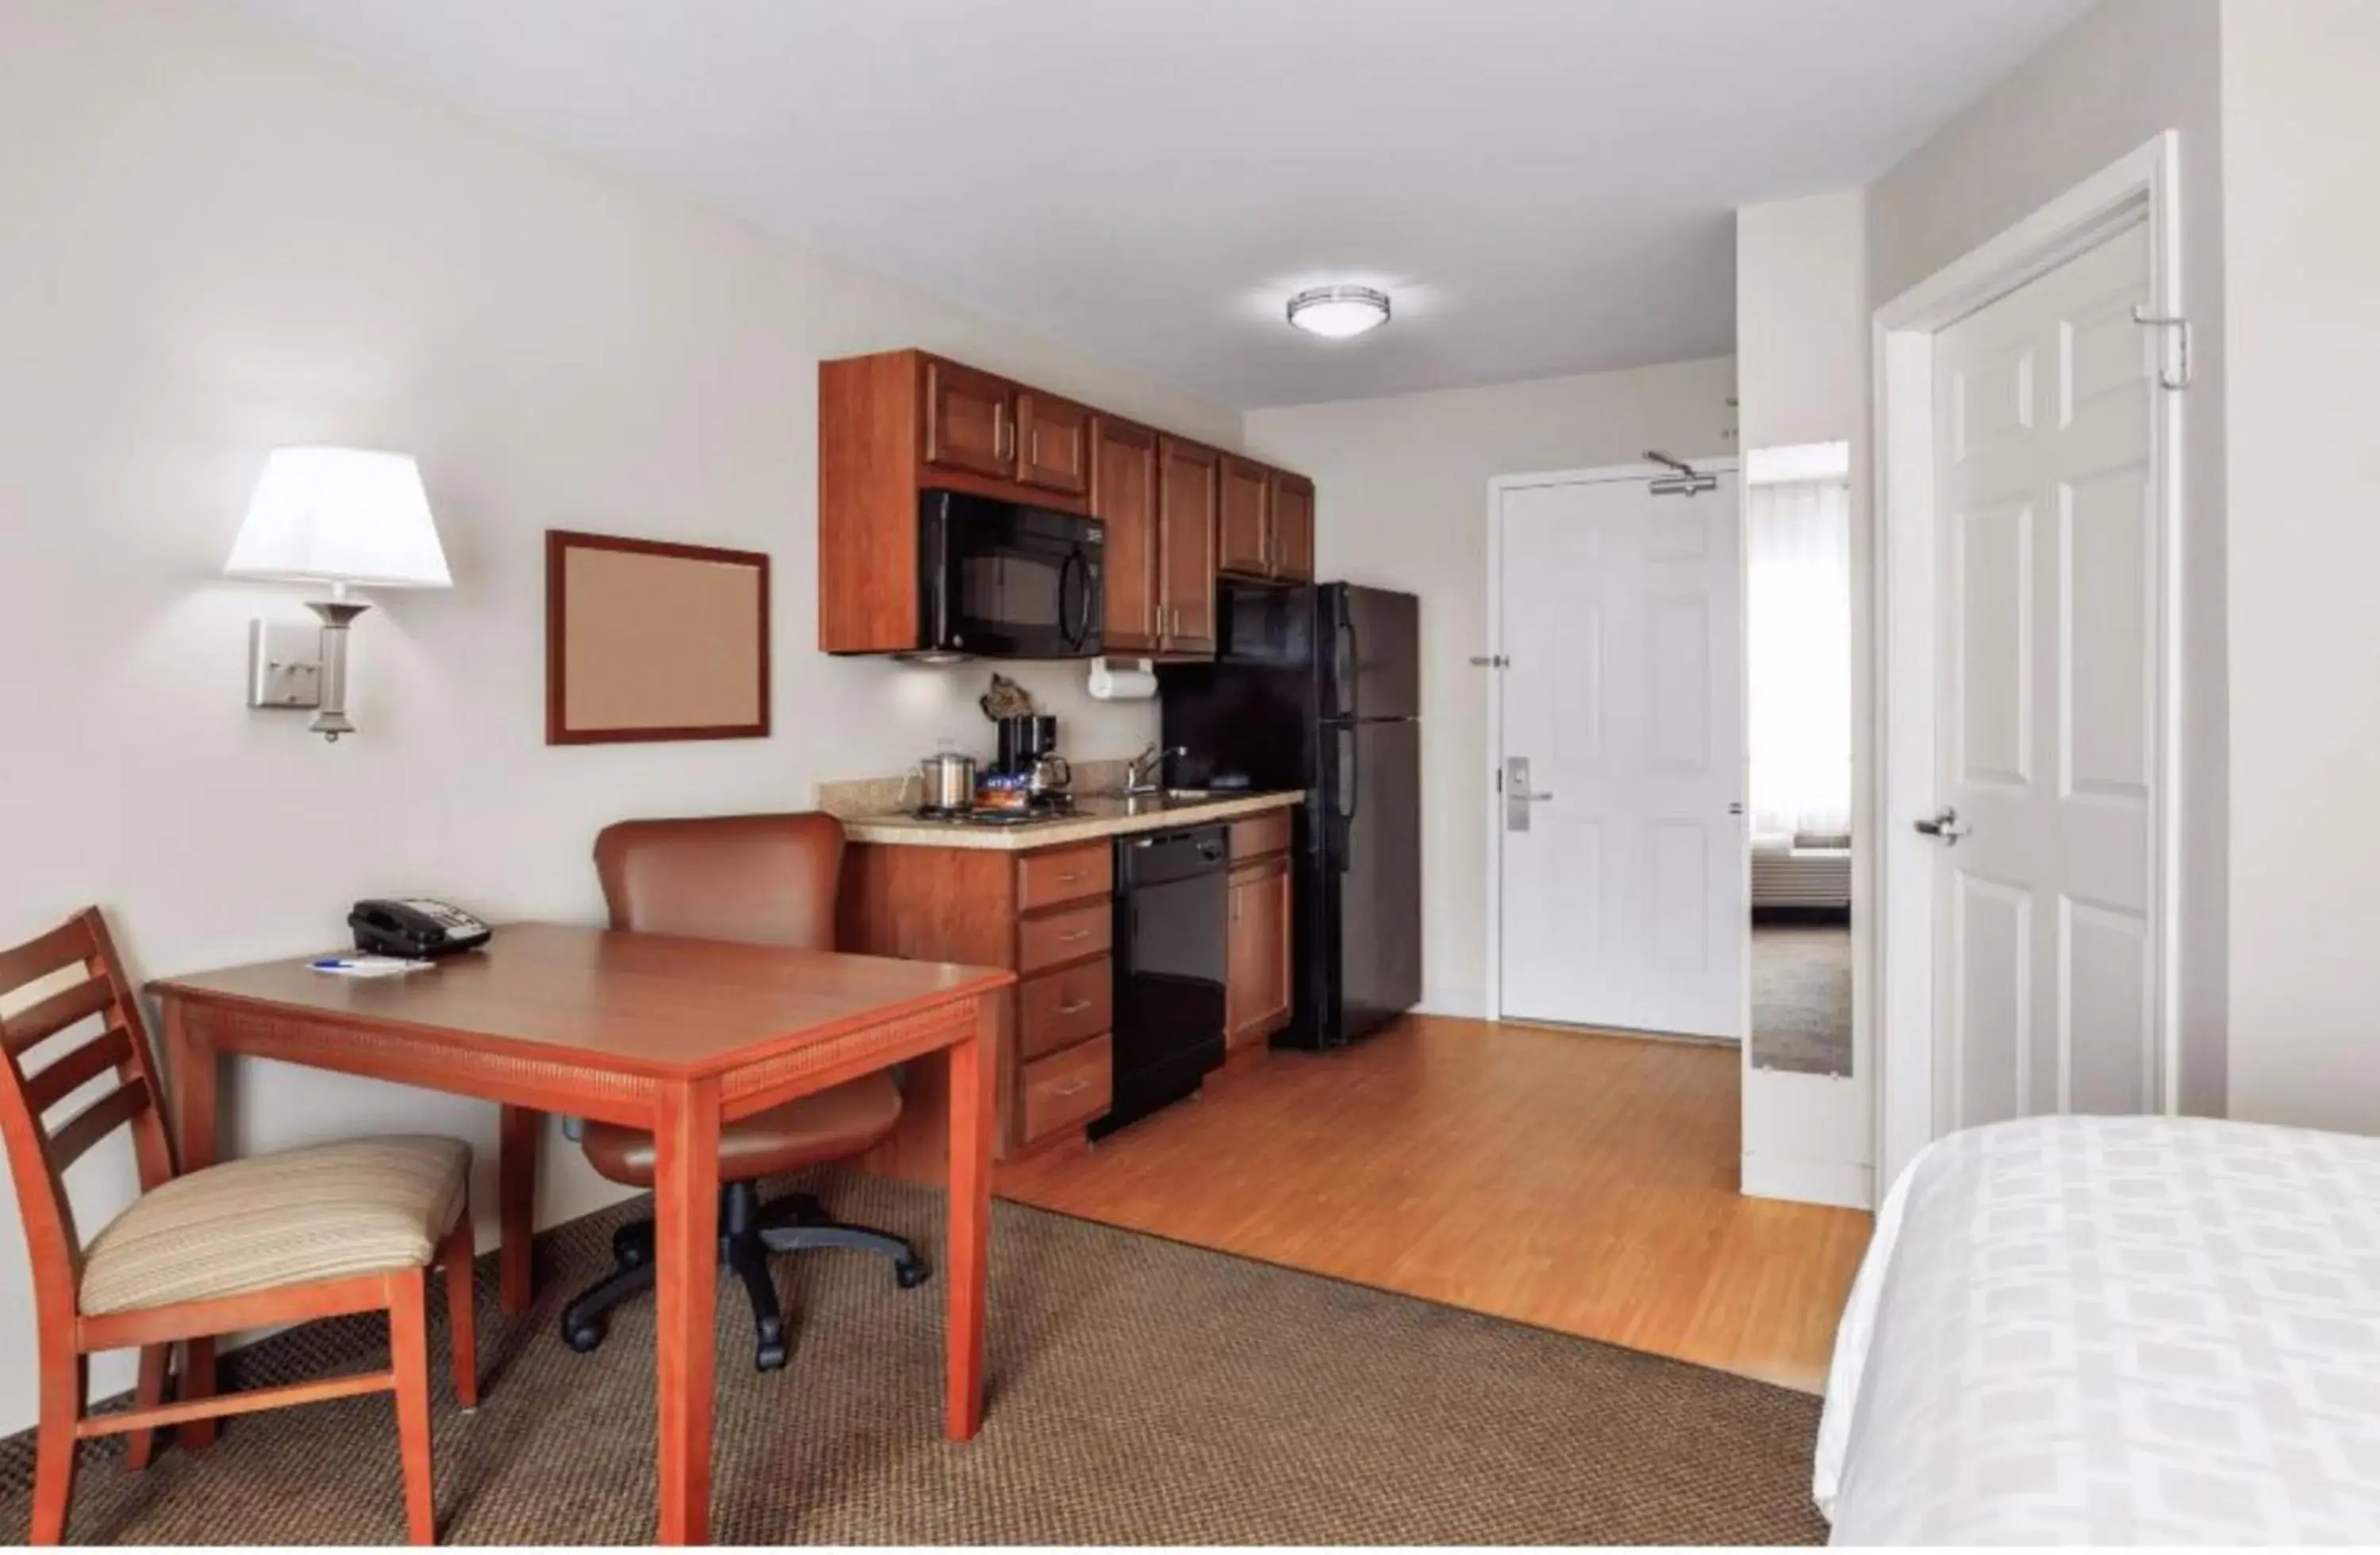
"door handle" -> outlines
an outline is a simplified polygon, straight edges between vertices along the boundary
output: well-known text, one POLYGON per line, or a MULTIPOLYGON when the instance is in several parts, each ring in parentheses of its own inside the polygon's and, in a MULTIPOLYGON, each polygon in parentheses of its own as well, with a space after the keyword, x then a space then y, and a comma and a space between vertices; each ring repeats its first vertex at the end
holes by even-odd
POLYGON ((1531 830, 1531 808, 1535 803, 1550 801, 1555 797, 1551 792, 1533 790, 1530 786, 1531 775, 1530 758, 1512 757, 1507 759, 1502 787, 1505 805, 1505 824, 1508 832, 1526 832, 1531 830))
POLYGON ((1956 808, 1946 807, 1935 817, 1914 821, 1914 830, 1920 834, 1938 838, 1948 846, 1955 846, 1960 839, 1972 833, 1973 827, 1960 821, 1956 808))

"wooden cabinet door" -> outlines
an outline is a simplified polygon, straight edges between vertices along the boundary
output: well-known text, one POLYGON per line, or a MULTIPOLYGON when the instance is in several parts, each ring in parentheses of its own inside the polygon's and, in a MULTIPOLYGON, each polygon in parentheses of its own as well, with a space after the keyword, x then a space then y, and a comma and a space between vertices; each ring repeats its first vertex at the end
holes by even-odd
POLYGON ((1211 653, 1215 647, 1214 592, 1216 539, 1220 497, 1220 456, 1212 449, 1161 435, 1159 441, 1160 491, 1160 628, 1163 650, 1179 653, 1211 653))
POLYGON ((1019 386, 1014 394, 1016 436, 1015 472, 1020 483, 1071 495, 1083 496, 1091 491, 1091 411, 1080 405, 1019 386))
POLYGON ((1271 574, 1288 581, 1311 581, 1314 576, 1314 486, 1308 479, 1286 472, 1272 471, 1269 492, 1271 574))
POLYGON ((1151 653, 1160 647, 1158 525, 1158 437, 1147 428, 1100 416, 1092 428, 1092 514, 1103 522, 1105 553, 1103 647, 1107 652, 1151 653))
POLYGON ((1269 512, 1269 472, 1263 467, 1234 456, 1223 456, 1220 475, 1218 566, 1221 572, 1269 577, 1273 570, 1269 512))
POLYGON ((923 459, 927 465, 1011 480, 1016 473, 1014 388, 1007 381, 953 363, 929 358, 925 366, 925 438, 923 459))
POLYGON ((1236 1047, 1281 1029, 1290 1020, 1293 993, 1289 866, 1286 858, 1275 857, 1234 869, 1230 875, 1226 1001, 1227 1045, 1236 1047))

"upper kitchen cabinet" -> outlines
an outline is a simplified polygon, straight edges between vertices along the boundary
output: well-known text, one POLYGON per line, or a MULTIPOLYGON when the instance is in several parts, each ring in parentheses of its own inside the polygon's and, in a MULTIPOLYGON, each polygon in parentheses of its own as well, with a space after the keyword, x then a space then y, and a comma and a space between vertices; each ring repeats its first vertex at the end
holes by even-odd
POLYGON ((1219 536, 1219 571, 1239 577, 1281 582, 1309 582, 1313 576, 1313 484, 1304 477, 1271 468, 1237 456, 1225 456, 1222 463, 1219 536))
POLYGON ((1196 655, 1214 652, 1216 639, 1214 591, 1222 456, 1215 449, 1161 435, 1159 441, 1159 601, 1160 650, 1170 654, 1196 655))
POLYGON ((1160 651, 1158 520, 1158 435, 1147 428, 1101 415, 1091 428, 1092 513, 1106 526, 1103 644, 1111 653, 1147 654, 1160 651))
POLYGON ((1271 576, 1285 581, 1310 582, 1314 577, 1315 491, 1313 482, 1305 477, 1281 470, 1271 470, 1268 497, 1271 576))
POLYGON ((1062 396, 922 351, 905 350, 824 362, 820 366, 819 649, 832 653, 919 653, 929 623, 921 609, 921 507, 926 492, 949 492, 1101 521, 1104 561, 1100 648, 1122 654, 1197 659, 1216 651, 1215 579, 1219 571, 1281 581, 1311 578, 1313 487, 1305 479, 1150 429, 1062 396))
POLYGON ((1218 553, 1218 568, 1224 573, 1268 577, 1271 574, 1269 500, 1270 472, 1263 466, 1234 456, 1227 456, 1221 460, 1218 553))
POLYGON ((1078 404, 1020 386, 1014 390, 1016 480, 1039 490, 1083 497, 1091 492, 1091 439, 1093 413, 1078 404))
POLYGON ((993 478, 1012 478, 1015 472, 1016 393, 1006 381, 950 362, 925 358, 925 464, 943 469, 967 471, 993 478))

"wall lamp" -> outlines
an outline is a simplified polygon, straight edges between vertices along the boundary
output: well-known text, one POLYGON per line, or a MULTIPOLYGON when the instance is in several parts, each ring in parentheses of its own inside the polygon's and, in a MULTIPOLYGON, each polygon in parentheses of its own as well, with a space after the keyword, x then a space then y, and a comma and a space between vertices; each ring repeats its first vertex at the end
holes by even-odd
POLYGON ((329 585, 331 598, 306 601, 321 623, 316 643, 306 643, 300 631, 261 621, 250 623, 249 706, 319 709, 309 728, 331 741, 356 730, 344 709, 348 628, 370 604, 348 594, 351 588, 451 587, 451 579, 416 462, 408 456, 341 447, 304 446, 277 448, 270 455, 225 568, 227 577, 329 585))

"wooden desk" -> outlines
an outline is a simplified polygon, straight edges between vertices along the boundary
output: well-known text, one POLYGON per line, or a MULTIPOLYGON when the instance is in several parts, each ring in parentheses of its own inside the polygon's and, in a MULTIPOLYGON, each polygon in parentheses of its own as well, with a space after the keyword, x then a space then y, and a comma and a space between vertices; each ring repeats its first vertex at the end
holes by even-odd
MULTIPOLYGON (((656 1135, 656 1259, 661 1540, 691 1544, 707 1539, 713 1395, 720 1125, 900 1062, 944 1051, 949 1063, 948 1237, 939 1273, 948 1289, 946 1433, 969 1440, 980 1422, 991 1138, 996 1125, 993 1061, 1007 971, 532 924, 500 927, 488 949, 404 978, 370 981, 315 973, 301 959, 162 980, 151 987, 162 998, 182 1166, 190 1171, 217 1160, 219 1057, 242 1053, 503 1102, 504 1287, 508 1309, 526 1306, 537 1114, 553 1111, 646 1128, 656 1135)), ((212 1387, 212 1344, 189 1348, 191 1383, 212 1387)))

